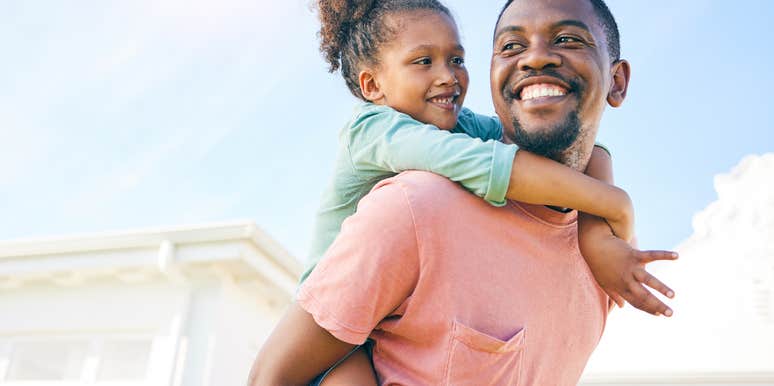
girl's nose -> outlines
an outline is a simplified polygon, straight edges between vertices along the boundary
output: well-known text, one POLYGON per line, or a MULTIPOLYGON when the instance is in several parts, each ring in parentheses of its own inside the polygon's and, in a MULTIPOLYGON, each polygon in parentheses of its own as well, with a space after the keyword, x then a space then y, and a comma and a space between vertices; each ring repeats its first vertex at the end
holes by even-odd
POLYGON ((459 83, 457 76, 454 70, 448 65, 443 65, 445 66, 440 66, 439 72, 437 76, 436 84, 440 86, 450 86, 459 83))

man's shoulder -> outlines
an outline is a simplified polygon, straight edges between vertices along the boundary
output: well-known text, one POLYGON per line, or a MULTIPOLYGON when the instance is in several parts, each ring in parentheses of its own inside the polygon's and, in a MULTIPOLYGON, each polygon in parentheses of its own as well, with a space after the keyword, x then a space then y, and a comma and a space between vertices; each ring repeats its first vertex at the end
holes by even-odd
POLYGON ((459 185, 445 177, 434 173, 424 171, 410 170, 401 173, 393 177, 381 181, 373 187, 372 192, 385 189, 395 189, 400 191, 408 200, 409 205, 413 207, 419 205, 423 207, 445 205, 451 201, 458 202, 463 197, 478 199, 474 195, 470 194, 459 185))

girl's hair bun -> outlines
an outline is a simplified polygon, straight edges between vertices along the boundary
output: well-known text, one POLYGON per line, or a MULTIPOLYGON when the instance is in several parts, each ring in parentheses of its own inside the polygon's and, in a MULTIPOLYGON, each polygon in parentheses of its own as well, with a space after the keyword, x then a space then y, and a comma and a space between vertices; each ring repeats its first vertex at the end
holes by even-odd
POLYGON ((321 41, 320 48, 330 66, 329 72, 334 72, 341 67, 341 53, 350 38, 353 27, 354 28, 364 20, 375 7, 379 1, 377 0, 317 0, 317 6, 321 23, 321 28, 319 35, 321 41))

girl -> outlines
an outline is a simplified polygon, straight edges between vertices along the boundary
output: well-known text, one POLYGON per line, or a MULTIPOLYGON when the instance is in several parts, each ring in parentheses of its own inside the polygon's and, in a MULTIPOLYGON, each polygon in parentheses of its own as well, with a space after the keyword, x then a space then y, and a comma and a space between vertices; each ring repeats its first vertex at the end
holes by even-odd
MULTIPOLYGON (((609 243, 611 231, 622 240, 630 241, 633 235, 633 210, 628 195, 622 190, 594 179, 554 161, 517 149, 516 145, 501 143, 502 127, 497 119, 478 115, 462 107, 468 85, 468 76, 456 25, 448 9, 436 0, 319 0, 321 50, 330 64, 330 71, 340 70, 350 91, 364 102, 356 107, 353 117, 340 134, 340 146, 334 178, 324 195, 318 215, 309 268, 302 278, 306 278, 339 232, 343 220, 354 213, 358 202, 378 181, 409 169, 426 170, 445 176, 496 206, 504 205, 507 200, 575 209, 605 219, 609 223, 586 215, 580 224, 582 245, 605 243, 616 247, 581 249, 595 277, 619 307, 625 298, 636 305, 655 297, 643 288, 635 294, 627 290, 633 282, 645 282, 666 295, 672 292, 650 275, 638 281, 631 273, 632 266, 623 262, 632 255, 630 247, 609 243), (628 277, 628 280, 604 281, 609 277, 628 277)), ((357 348, 315 381, 322 384, 376 384, 368 354, 357 348)), ((299 377, 298 381, 308 382, 305 374, 315 374, 333 363, 316 360, 327 356, 312 347, 310 351, 318 357, 313 361, 304 358, 291 372, 299 377), (322 365, 317 371, 309 368, 322 365)), ((609 176, 611 167, 608 152, 597 147, 593 153, 588 171, 599 177, 609 176)), ((671 310, 659 301, 641 309, 656 314, 671 315, 671 310)), ((262 379, 259 374, 253 374, 254 382, 262 379)))

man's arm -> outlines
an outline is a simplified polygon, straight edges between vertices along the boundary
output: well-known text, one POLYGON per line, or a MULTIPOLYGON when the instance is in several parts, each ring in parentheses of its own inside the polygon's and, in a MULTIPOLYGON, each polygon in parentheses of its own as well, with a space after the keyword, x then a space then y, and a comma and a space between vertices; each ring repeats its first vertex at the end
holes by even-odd
POLYGON ((317 324, 311 315, 294 302, 289 308, 285 315, 263 345, 253 365, 248 382, 248 386, 301 385, 306 385, 315 377, 330 367, 350 351, 355 346, 339 340, 317 324))
POLYGON ((419 277, 418 248, 412 209, 400 182, 385 180, 360 201, 357 212, 343 223, 341 232, 317 267, 299 289, 296 301, 263 346, 254 365, 250 385, 280 385, 305 383, 343 357, 357 344, 362 344, 370 334, 385 317, 392 316, 409 297, 419 277))

